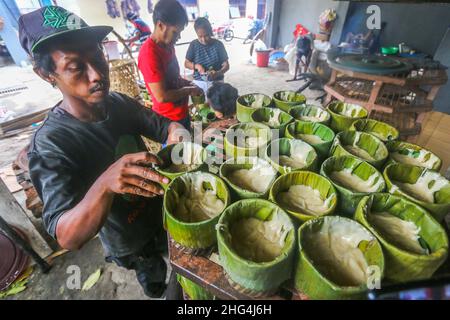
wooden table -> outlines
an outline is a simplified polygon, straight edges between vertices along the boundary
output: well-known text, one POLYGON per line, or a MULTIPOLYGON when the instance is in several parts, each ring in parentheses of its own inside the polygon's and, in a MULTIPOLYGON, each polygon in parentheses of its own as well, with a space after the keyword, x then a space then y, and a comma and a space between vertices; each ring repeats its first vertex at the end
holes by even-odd
POLYGON ((418 135, 421 130, 421 125, 427 113, 433 109, 433 102, 441 86, 447 82, 447 75, 445 70, 413 59, 403 59, 412 64, 413 68, 410 72, 388 75, 377 75, 353 71, 332 66, 332 77, 324 89, 327 93, 326 105, 334 98, 343 102, 361 105, 369 111, 369 118, 389 123, 398 129, 401 136, 405 137, 418 135))

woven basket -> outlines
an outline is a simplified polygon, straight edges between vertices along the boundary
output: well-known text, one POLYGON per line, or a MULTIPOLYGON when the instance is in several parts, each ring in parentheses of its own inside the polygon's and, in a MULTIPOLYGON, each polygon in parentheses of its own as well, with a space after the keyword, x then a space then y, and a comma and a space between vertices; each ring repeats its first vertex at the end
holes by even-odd
POLYGON ((140 90, 138 85, 136 81, 137 77, 137 72, 134 60, 129 59, 125 60, 114 60, 110 61, 110 75, 111 91, 114 91, 122 93, 132 98, 137 98, 140 94, 140 90))

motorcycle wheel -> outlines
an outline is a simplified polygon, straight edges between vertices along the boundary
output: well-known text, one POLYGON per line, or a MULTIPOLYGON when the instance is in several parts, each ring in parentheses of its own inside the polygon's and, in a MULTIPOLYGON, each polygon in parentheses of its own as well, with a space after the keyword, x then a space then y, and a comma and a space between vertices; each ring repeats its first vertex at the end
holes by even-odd
POLYGON ((224 37, 223 35, 224 40, 228 42, 233 40, 234 38, 234 32, 231 30, 227 30, 226 32, 225 30, 224 37))

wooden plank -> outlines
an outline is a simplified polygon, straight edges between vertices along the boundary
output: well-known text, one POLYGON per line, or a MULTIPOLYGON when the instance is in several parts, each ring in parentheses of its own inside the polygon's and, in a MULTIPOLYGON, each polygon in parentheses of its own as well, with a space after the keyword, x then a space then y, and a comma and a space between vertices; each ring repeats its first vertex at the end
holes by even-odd
POLYGON ((17 130, 27 127, 33 124, 41 121, 44 120, 47 115, 48 111, 52 108, 48 108, 48 109, 43 110, 21 117, 8 121, 1 123, 0 124, 0 135, 2 135, 10 131, 17 130))
POLYGON ((52 252, 51 248, 35 228, 22 208, 14 197, 9 191, 3 180, 0 179, 0 216, 10 225, 18 227, 25 232, 33 248, 40 256, 45 257, 51 254, 52 252))
POLYGON ((402 78, 387 76, 379 75, 375 75, 364 73, 333 67, 333 68, 343 74, 347 75, 351 77, 357 78, 374 81, 380 81, 386 83, 402 86, 406 85, 406 79, 402 78))

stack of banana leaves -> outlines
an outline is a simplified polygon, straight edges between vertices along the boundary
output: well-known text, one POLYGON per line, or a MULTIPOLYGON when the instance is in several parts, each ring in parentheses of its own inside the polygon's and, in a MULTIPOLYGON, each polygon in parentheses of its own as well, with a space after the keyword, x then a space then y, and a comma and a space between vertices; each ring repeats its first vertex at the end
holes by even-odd
MULTIPOLYGON (((277 294, 281 288, 289 288, 311 299, 366 299, 371 290, 379 286, 400 284, 437 277, 448 268, 448 228, 444 219, 450 211, 450 182, 440 173, 442 162, 438 154, 417 145, 401 140, 398 130, 390 124, 368 118, 369 112, 361 106, 335 101, 324 107, 308 104, 304 96, 288 91, 278 91, 271 97, 257 92, 239 97, 236 103, 239 123, 229 128, 223 138, 226 161, 218 165, 215 175, 206 164, 209 155, 202 146, 188 142, 166 147, 158 155, 165 164, 156 170, 170 178, 164 197, 164 224, 172 239, 185 248, 216 250, 226 278, 233 287, 252 297, 266 297, 277 294)), ((179 276, 178 280, 189 299, 217 299, 198 282, 179 276)))

